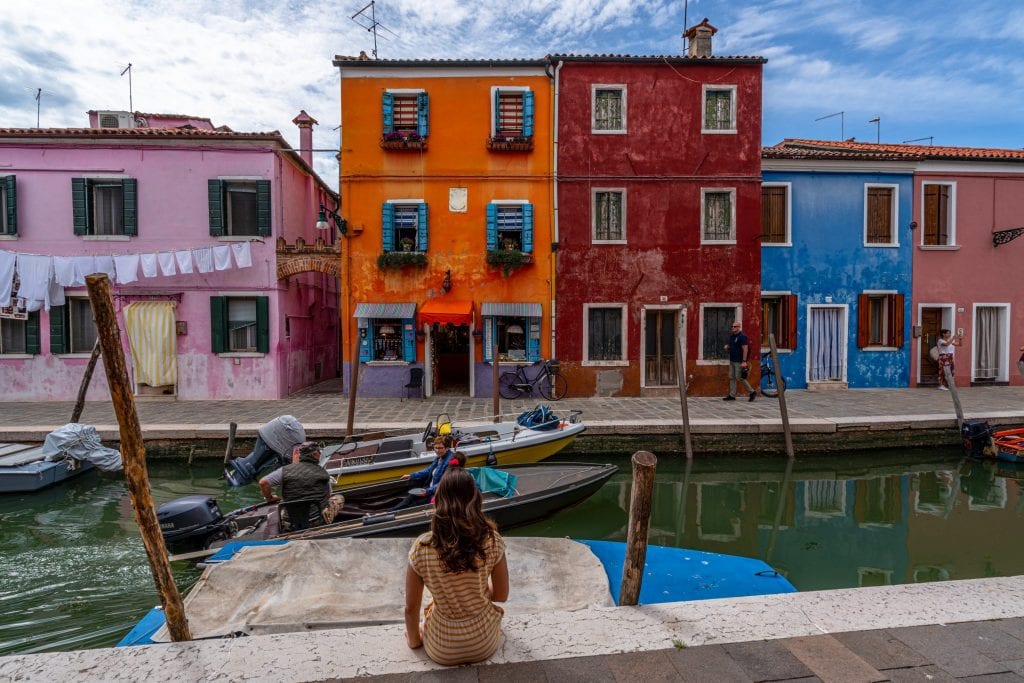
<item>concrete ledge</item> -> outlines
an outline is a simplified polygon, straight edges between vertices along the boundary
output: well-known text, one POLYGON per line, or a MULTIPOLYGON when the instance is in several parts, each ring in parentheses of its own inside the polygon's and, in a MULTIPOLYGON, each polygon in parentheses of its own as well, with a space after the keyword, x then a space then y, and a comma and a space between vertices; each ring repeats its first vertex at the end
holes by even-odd
MULTIPOLYGON (((622 608, 597 607, 567 612, 552 611, 506 617, 503 623, 504 636, 497 652, 483 665, 667 649, 677 641, 689 646, 775 639, 854 631, 1009 618, 1024 616, 1024 577, 1002 578, 827 591, 622 608)), ((309 681, 373 675, 409 673, 443 669, 427 659, 422 649, 411 652, 405 644, 403 626, 395 625, 135 647, 0 657, 0 680, 39 681, 209 681, 309 681)))

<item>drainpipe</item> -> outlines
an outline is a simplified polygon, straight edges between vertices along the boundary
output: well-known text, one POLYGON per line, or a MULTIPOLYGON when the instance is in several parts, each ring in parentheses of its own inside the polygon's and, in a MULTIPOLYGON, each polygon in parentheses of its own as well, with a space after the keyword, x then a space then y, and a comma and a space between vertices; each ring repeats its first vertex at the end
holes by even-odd
POLYGON ((550 300, 551 358, 557 358, 556 351, 556 302, 555 298, 559 236, 559 207, 558 184, 559 130, 558 116, 559 106, 559 83, 560 71, 565 62, 559 60, 554 72, 553 85, 554 89, 552 122, 553 128, 552 151, 552 186, 553 190, 552 211, 553 240, 552 249, 550 281, 551 296, 550 300))

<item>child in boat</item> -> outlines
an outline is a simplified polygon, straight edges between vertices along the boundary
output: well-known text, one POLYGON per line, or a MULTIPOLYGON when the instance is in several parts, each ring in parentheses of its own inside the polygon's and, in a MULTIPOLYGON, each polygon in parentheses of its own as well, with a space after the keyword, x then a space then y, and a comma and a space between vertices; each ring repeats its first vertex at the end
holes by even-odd
POLYGON ((404 611, 407 641, 410 648, 425 647, 426 655, 441 665, 453 665, 483 661, 494 653, 500 641, 500 623, 505 611, 494 602, 504 602, 508 599, 509 581, 503 541, 493 522, 482 514, 482 497, 472 476, 463 468, 455 467, 443 477, 438 487, 436 507, 431 523, 431 531, 416 538, 409 553, 406 575, 406 602, 404 611), (424 611, 422 624, 419 619, 424 585, 434 598, 424 611))

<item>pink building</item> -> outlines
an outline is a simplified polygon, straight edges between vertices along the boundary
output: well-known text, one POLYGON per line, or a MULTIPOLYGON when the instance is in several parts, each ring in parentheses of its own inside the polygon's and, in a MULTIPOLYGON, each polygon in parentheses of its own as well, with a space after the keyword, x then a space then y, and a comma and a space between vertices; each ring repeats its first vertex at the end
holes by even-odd
MULTIPOLYGON (((302 154, 294 151, 279 133, 237 133, 201 117, 101 111, 89 112, 91 127, 78 129, 0 129, 0 302, 12 261, 16 266, 12 307, 0 310, 0 401, 74 400, 96 337, 85 286, 80 283, 83 270, 113 272, 116 307, 129 368, 138 395, 188 399, 276 399, 337 373, 339 348, 336 232, 315 229, 321 207, 337 207, 337 196, 313 171, 309 152, 313 119, 303 112, 298 117, 302 154), (50 275, 45 296, 31 294, 46 267, 50 275)), ((103 371, 97 369, 87 398, 101 401, 109 396, 103 371)))

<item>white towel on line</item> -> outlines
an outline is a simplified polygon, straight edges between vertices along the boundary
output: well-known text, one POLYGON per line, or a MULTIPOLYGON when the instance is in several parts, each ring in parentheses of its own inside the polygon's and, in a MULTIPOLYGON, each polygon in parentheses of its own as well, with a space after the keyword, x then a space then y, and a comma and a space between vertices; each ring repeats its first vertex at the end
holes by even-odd
POLYGON ((212 249, 214 265, 215 270, 220 271, 226 270, 232 268, 231 257, 231 252, 230 245, 220 245, 222 246, 213 247, 212 249))
POLYGON ((72 256, 74 265, 74 286, 81 286, 85 284, 85 277, 90 274, 97 272, 96 261, 95 257, 91 256, 72 256))
POLYGON ((193 250, 193 255, 197 269, 201 273, 208 273, 212 272, 214 268, 213 257, 213 249, 209 247, 202 248, 193 250))
POLYGON ((116 280, 118 284, 128 284, 138 281, 138 271, 140 258, 138 254, 128 254, 126 255, 118 255, 113 257, 117 278, 116 280))
MULTIPOLYGON (((16 296, 26 299, 31 305, 35 302, 43 302, 48 298, 50 281, 52 276, 52 257, 26 254, 18 254, 16 264, 19 277, 19 287, 16 296)), ((36 305, 32 310, 38 310, 40 305, 36 305)))
POLYGON ((106 255, 108 256, 95 256, 95 268, 94 273, 104 273, 113 281, 115 277, 115 268, 114 261, 112 256, 106 255))
POLYGON ((150 254, 140 254, 140 263, 143 276, 147 278, 157 277, 158 273, 158 263, 156 254, 148 253, 150 254))
POLYGON ((172 276, 178 274, 175 265, 175 254, 170 252, 162 252, 157 254, 157 258, 162 276, 172 276))
POLYGON ((236 264, 238 268, 247 268, 252 266, 251 249, 251 241, 237 242, 230 245, 236 264))
POLYGON ((63 287, 55 280, 51 279, 48 289, 46 298, 44 302, 44 306, 48 312, 52 306, 63 306, 65 303, 65 292, 63 287))
POLYGON ((16 252, 0 251, 0 306, 6 307, 11 305, 11 296, 16 263, 16 252))
POLYGON ((73 257, 57 256, 53 256, 54 280, 63 287, 78 286, 84 283, 84 278, 81 282, 76 282, 75 261, 73 257))
POLYGON ((191 250, 181 250, 174 253, 179 272, 183 274, 189 274, 193 273, 193 258, 191 250))

